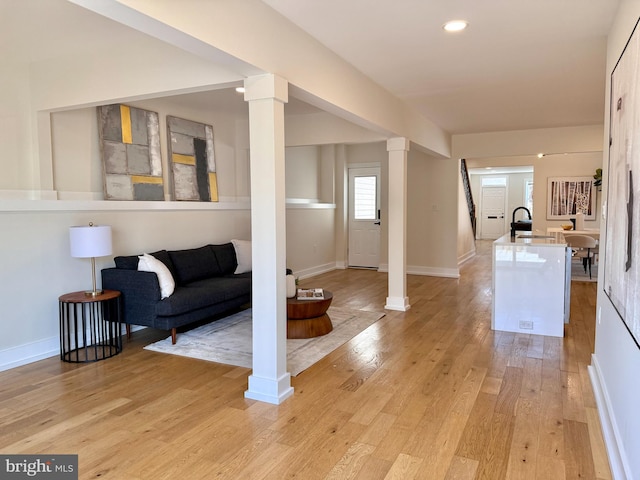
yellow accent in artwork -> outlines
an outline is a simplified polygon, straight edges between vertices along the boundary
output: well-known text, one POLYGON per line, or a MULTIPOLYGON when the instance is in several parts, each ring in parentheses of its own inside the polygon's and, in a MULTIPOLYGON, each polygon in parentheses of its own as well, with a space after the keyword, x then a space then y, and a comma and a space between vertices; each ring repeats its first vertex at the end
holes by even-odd
POLYGON ((148 184, 163 184, 163 178, 161 177, 149 176, 145 176, 133 175, 135 176, 131 176, 131 179, 132 183, 137 184, 143 183, 148 184))
POLYGON ((189 165, 195 165, 195 156, 176 154, 175 153, 172 155, 172 159, 174 163, 184 164, 189 165))
POLYGON ((126 144, 132 144, 132 137, 131 120, 130 107, 124 105, 120 105, 121 121, 122 138, 122 142, 126 144))
POLYGON ((209 180, 210 200, 213 202, 218 202, 218 197, 217 178, 217 174, 214 172, 210 172, 209 175, 209 180))

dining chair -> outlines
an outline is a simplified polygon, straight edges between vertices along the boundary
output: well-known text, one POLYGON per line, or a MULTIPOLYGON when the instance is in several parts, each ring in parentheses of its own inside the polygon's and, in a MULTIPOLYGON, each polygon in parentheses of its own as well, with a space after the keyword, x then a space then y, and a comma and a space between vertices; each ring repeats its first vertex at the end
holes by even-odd
POLYGON ((573 251, 573 257, 582 259, 582 261, 585 273, 587 273, 587 269, 588 267, 589 278, 592 279, 591 272, 592 260, 596 252, 597 242, 592 236, 576 234, 575 235, 565 234, 564 237, 568 245, 573 251))

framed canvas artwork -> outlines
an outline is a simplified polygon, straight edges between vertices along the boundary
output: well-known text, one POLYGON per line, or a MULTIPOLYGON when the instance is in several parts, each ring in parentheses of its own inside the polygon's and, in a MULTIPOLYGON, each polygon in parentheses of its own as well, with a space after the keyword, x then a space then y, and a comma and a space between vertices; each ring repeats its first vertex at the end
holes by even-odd
POLYGON ((164 201, 164 187, 160 146, 158 113, 119 104, 97 107, 98 117, 100 144, 103 167, 104 190, 105 200, 141 200, 164 201))
POLYGON ((583 212, 585 220, 594 220, 596 208, 596 192, 593 183, 593 177, 548 177, 547 204, 547 220, 567 220, 575 217, 578 212, 583 212))
POLYGON ((218 202, 218 197, 216 166, 214 154, 213 126, 171 116, 167 116, 168 150, 171 168, 174 200, 183 201, 207 201, 218 202))
POLYGON ((603 288, 636 343, 640 349, 640 254, 640 92, 638 88, 640 81, 640 35, 637 24, 611 76, 610 140, 607 203, 604 277, 603 288))

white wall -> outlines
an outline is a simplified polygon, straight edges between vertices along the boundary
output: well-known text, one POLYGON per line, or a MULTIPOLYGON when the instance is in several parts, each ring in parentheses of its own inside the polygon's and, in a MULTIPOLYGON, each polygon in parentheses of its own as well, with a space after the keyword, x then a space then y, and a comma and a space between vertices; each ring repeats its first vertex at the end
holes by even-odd
POLYGON ((552 154, 562 154, 572 152, 589 152, 602 151, 602 143, 603 125, 597 125, 586 126, 555 128, 548 128, 512 131, 454 135, 452 139, 452 157, 470 159, 492 157, 511 157, 527 155, 535 155, 539 153, 552 154))
POLYGON ((286 147, 285 156, 286 165, 285 169, 286 183, 286 195, 287 199, 303 199, 311 201, 319 202, 320 196, 319 174, 320 170, 320 149, 316 146, 306 146, 302 147, 286 147))
MULTIPOLYGON (((637 376, 640 371, 640 350, 633 340, 605 293, 599 288, 597 302, 597 316, 595 354, 593 353, 591 374, 610 459, 615 479, 640 479, 640 415, 638 415, 638 400, 640 396, 640 383, 637 376)), ((608 133, 610 76, 640 15, 640 0, 623 0, 609 35, 607 59, 607 90, 603 93, 606 98, 604 148, 608 146, 608 133)), ((603 188, 603 197, 606 198, 607 191, 606 176, 608 159, 605 154, 605 162, 603 188)), ((601 263, 605 266, 599 271, 599 275, 603 275, 607 260, 601 250, 601 263)), ((606 242, 606 231, 601 240, 606 242)))
POLYGON ((287 230, 287 267, 292 269, 296 276, 303 278, 336 268, 336 227, 335 223, 336 211, 334 188, 336 158, 335 145, 309 146, 287 147, 285 153, 285 163, 287 210, 286 216, 287 230))
MULTIPOLYGON (((559 227, 563 224, 568 224, 567 220, 547 220, 548 194, 548 178, 553 177, 567 177, 580 176, 592 178, 597 168, 602 168, 603 154, 600 152, 570 153, 559 155, 546 156, 540 159, 536 159, 534 174, 534 202, 536 206, 533 217, 534 228, 545 231, 547 227, 559 227)), ((596 214, 594 220, 585 220, 585 228, 599 228, 600 224, 602 208, 601 199, 601 192, 596 189, 596 214)))
POLYGON ((329 208, 298 208, 294 205, 290 205, 287 209, 286 215, 287 229, 287 266, 293 270, 296 275, 302 278, 315 275, 323 272, 332 270, 336 268, 335 231, 334 227, 335 221, 335 208, 329 208))
POLYGON ((349 143, 367 143, 385 141, 385 136, 377 132, 362 127, 328 113, 320 111, 315 113, 289 115, 285 104, 285 118, 286 142, 287 146, 300 146, 334 144, 349 143))
POLYGON ((459 162, 449 159, 434 158, 416 150, 410 150, 408 158, 407 243, 407 273, 453 277, 459 277, 457 247, 458 225, 458 184, 460 177, 459 162))
POLYGON ((0 145, 2 145, 2 156, 0 156, 0 168, 2 172, 0 176, 0 190, 28 190, 33 188, 32 179, 31 120, 29 96, 29 72, 28 65, 21 63, 5 63, 0 73, 0 145))

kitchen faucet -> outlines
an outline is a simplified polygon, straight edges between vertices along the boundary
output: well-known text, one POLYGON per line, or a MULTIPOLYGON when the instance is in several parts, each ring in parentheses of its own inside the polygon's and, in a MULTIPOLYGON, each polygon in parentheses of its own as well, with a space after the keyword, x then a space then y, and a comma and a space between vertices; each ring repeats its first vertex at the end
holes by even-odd
POLYGON ((513 210, 512 214, 511 231, 511 238, 515 237, 516 224, 515 219, 515 215, 517 211, 522 209, 526 211, 529 220, 533 219, 532 218, 529 209, 523 206, 520 206, 513 210))

